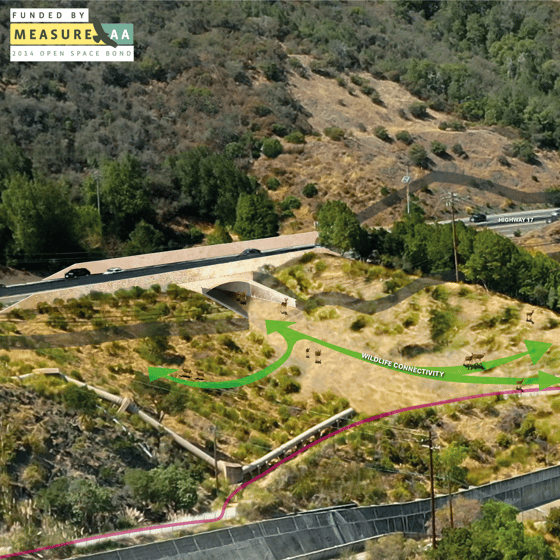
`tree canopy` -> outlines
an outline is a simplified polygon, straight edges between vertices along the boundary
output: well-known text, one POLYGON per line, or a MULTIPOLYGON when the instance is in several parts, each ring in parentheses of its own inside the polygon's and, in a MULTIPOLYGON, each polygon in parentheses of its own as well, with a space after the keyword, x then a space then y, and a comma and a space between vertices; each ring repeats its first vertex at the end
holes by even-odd
POLYGON ((444 529, 443 538, 438 542, 438 549, 429 551, 429 557, 433 560, 447 560, 451 558, 458 560, 555 560, 555 556, 542 536, 527 536, 521 522, 516 521, 518 510, 511 505, 491 500, 485 503, 482 508, 482 517, 467 527, 452 529, 444 529))

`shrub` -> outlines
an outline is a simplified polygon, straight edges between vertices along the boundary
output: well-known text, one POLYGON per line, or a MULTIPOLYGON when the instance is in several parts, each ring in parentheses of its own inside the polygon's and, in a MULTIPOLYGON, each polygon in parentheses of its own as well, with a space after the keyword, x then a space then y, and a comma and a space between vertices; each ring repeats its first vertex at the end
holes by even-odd
POLYGON ((275 138, 266 138, 263 142, 262 150, 265 156, 272 159, 275 158, 283 152, 283 147, 279 140, 275 138))
POLYGON ((371 100, 375 103, 381 105, 382 103, 381 97, 378 91, 377 90, 373 90, 370 95, 371 100))
POLYGON ((415 312, 413 312, 404 318, 402 323, 403 327, 408 328, 412 327, 417 325, 419 320, 419 314, 415 312))
POLYGON ((350 78, 351 82, 356 85, 359 86, 363 86, 367 84, 367 80, 357 75, 351 75, 350 78))
POLYGON ((503 449, 506 449, 511 446, 512 442, 511 438, 506 434, 502 432, 497 436, 496 441, 497 445, 503 449))
POLYGON ((60 312, 50 313, 46 323, 53 328, 57 328, 63 330, 67 330, 68 326, 68 322, 64 316, 60 312))
POLYGON ((336 79, 338 85, 342 87, 345 87, 346 85, 346 81, 343 76, 338 76, 336 79))
POLYGON ((94 392, 84 387, 79 387, 73 384, 69 384, 64 389, 62 393, 62 397, 65 404, 66 408, 86 415, 91 416, 95 413, 97 405, 97 398, 94 392))
POLYGON ((409 157, 411 162, 415 165, 419 167, 427 167, 427 153, 423 146, 419 144, 413 144, 410 148, 408 152, 409 157))
POLYGON ((447 146, 440 142, 436 140, 435 140, 431 142, 431 152, 438 156, 442 156, 446 153, 447 147, 447 146))
POLYGON ((284 210, 299 209, 301 206, 301 201, 296 197, 292 195, 288 195, 280 205, 281 209, 284 210))
POLYGON ((408 108, 409 112, 413 117, 421 119, 427 117, 427 107, 425 103, 421 102, 413 102, 408 108))
POLYGON ((272 191, 276 191, 280 186, 280 181, 275 177, 270 177, 267 181, 267 188, 272 191))
POLYGON ((465 155, 466 153, 460 143, 457 143, 452 146, 452 150, 456 155, 461 156, 465 155))
POLYGON ((549 513, 546 522, 545 527, 547 532, 549 532, 553 536, 559 538, 560 536, 560 508, 552 508, 549 513))
POLYGON ((374 132, 375 136, 384 141, 386 141, 390 140, 390 136, 386 128, 382 126, 379 126, 374 129, 374 132))
POLYGON ((303 64, 299 61, 299 59, 292 57, 291 56, 288 60, 290 67, 295 68, 303 68, 303 64))
POLYGON ((338 127, 328 127, 324 129, 324 134, 332 140, 337 141, 338 141, 342 140, 345 136, 345 131, 342 129, 338 127))
POLYGON ((285 137, 288 132, 286 126, 282 124, 278 123, 274 123, 271 128, 273 133, 280 137, 285 137))
POLYGON ((272 111, 269 107, 263 105, 259 105, 254 108, 254 110, 255 114, 260 117, 264 117, 269 115, 273 112, 272 111))
POLYGON ((366 317, 361 316, 354 320, 350 326, 350 329, 356 332, 360 332, 363 328, 367 326, 367 321, 366 317))
POLYGON ((430 317, 429 321, 431 338, 436 344, 447 344, 452 337, 453 331, 457 323, 457 319, 456 312, 452 309, 448 309, 442 310, 434 309, 430 311, 430 317))
POLYGON ((511 151, 512 156, 517 158, 526 163, 530 164, 534 164, 536 161, 536 157, 531 144, 527 140, 521 139, 514 142, 509 148, 511 151))
POLYGON ((402 142, 406 145, 411 145, 413 141, 413 139, 409 132, 406 130, 400 130, 396 135, 396 139, 401 142, 402 142))
POLYGON ((361 87, 360 90, 364 95, 370 96, 375 90, 372 86, 368 85, 365 85, 361 87))
POLYGON ((286 140, 288 142, 294 144, 304 144, 305 142, 305 136, 299 131, 295 131, 287 135, 286 140))
POLYGON ((510 166, 510 164, 508 160, 504 155, 500 155, 497 160, 500 165, 508 167, 510 166))
POLYGON ((517 306, 508 306, 504 311, 500 320, 501 323, 512 324, 517 324, 520 319, 520 312, 517 306))
POLYGON ((431 296, 437 301, 447 302, 449 297, 449 293, 445 286, 439 285, 433 289, 431 296))
POLYGON ((450 129, 454 131, 464 131, 466 127, 465 126, 461 121, 454 120, 446 124, 450 129))
POLYGON ((318 194, 318 190, 316 184, 312 183, 309 183, 304 187, 302 192, 304 196, 308 198, 312 198, 318 194))

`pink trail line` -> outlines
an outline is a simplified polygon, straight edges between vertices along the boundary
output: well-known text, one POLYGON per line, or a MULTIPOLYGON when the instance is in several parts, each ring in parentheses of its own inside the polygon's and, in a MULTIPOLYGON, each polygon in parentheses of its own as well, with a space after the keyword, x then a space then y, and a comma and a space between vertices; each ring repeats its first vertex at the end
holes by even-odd
MULTIPOLYGON (((500 395, 519 394, 518 389, 501 391, 460 397, 424 404, 415 405, 379 414, 348 425, 318 439, 286 457, 259 475, 242 484, 227 497, 222 508, 220 515, 214 519, 196 520, 138 528, 88 537, 31 550, 2 555, 0 559, 15 557, 25 554, 35 553, 60 547, 98 540, 118 535, 142 533, 144 531, 173 527, 181 527, 194 524, 218 522, 222 519, 229 503, 236 494, 285 463, 314 446, 341 433, 361 425, 404 412, 469 400, 500 395)), ((522 392, 529 393, 547 391, 558 391, 559 387, 551 387, 540 390, 536 388, 526 389, 522 392)))

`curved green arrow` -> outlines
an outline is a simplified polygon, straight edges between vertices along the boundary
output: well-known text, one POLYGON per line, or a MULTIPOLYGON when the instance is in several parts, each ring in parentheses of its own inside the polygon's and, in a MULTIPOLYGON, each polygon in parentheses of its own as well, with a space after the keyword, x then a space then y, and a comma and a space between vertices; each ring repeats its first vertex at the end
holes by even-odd
POLYGON ((237 379, 214 382, 206 382, 190 381, 185 379, 173 377, 171 374, 178 370, 158 367, 152 367, 148 368, 149 374, 149 380, 153 381, 159 378, 164 378, 188 386, 202 388, 231 388, 243 386, 257 381, 272 373, 286 362, 290 356, 295 342, 289 342, 285 353, 277 360, 265 368, 250 375, 237 379))
MULTIPOLYGON (((519 382, 524 385, 538 384, 541 390, 560 382, 560 378, 539 370, 538 376, 531 378, 512 378, 471 375, 473 370, 461 365, 432 368, 418 368, 379 359, 367 354, 349 350, 296 331, 289 327, 296 323, 286 321, 266 320, 267 335, 277 332, 286 340, 287 348, 284 354, 277 360, 265 368, 251 375, 239 379, 213 382, 204 382, 190 381, 170 376, 178 370, 166 368, 149 368, 149 375, 150 381, 163 377, 178 383, 193 387, 208 388, 229 388, 238 387, 252 383, 265 377, 286 362, 290 355, 295 344, 301 340, 307 340, 354 358, 388 369, 425 378, 434 378, 449 382, 504 385, 515 385, 519 382)), ((507 357, 481 363, 476 369, 478 371, 489 370, 529 355, 534 365, 543 356, 550 347, 550 343, 525 340, 527 352, 520 353, 507 357)))

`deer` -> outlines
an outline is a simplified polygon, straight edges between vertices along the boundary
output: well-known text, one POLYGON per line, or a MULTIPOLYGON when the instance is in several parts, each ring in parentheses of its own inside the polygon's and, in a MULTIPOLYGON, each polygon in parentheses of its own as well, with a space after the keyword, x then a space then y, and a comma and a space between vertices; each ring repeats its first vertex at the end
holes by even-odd
POLYGON ((182 378, 186 378, 190 379, 191 377, 191 370, 187 369, 178 377, 182 378))
POLYGON ((282 309, 281 312, 283 314, 288 315, 287 308, 288 298, 286 297, 281 303, 281 307, 286 309, 287 310, 282 309))
POLYGON ((315 353, 316 358, 315 359, 315 363, 319 363, 320 365, 321 361, 320 357, 321 355, 321 350, 319 350, 315 351, 315 353))
POLYGON ((523 392, 522 386, 524 381, 524 379, 522 379, 517 381, 516 382, 516 390, 523 392))
POLYGON ((474 359, 474 354, 469 355, 471 356, 466 356, 464 360, 464 364, 462 365, 466 366, 471 364, 473 359, 474 359))
POLYGON ((309 351, 310 353, 310 348, 306 348, 306 358, 310 358, 309 351))
POLYGON ((472 355, 473 361, 474 363, 478 363, 484 358, 485 354, 485 353, 481 354, 474 354, 472 355))
POLYGON ((535 310, 534 309, 531 311, 526 313, 526 322, 533 322, 532 317, 534 313, 535 310))

